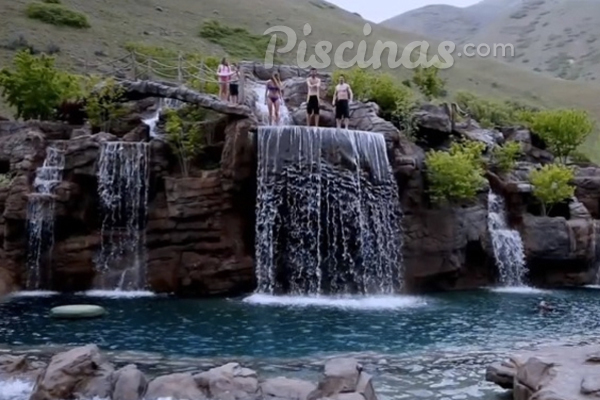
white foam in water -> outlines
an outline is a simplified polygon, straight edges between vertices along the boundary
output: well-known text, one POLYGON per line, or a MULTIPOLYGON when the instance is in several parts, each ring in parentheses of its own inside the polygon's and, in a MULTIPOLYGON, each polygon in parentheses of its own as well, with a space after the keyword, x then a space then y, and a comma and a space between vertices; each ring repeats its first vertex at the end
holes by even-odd
POLYGON ((155 112, 151 116, 141 121, 149 127, 149 134, 151 138, 157 138, 162 137, 156 128, 161 113, 164 108, 177 109, 181 107, 184 103, 180 101, 175 99, 165 98, 160 98, 158 102, 157 108, 155 112))
POLYGON ((309 306, 352 309, 363 310, 384 310, 408 308, 422 306, 427 304, 424 299, 412 296, 380 296, 358 297, 341 297, 319 296, 278 296, 262 294, 253 294, 242 301, 246 303, 259 305, 282 306, 307 307, 309 306))
POLYGON ((93 297, 119 298, 132 298, 149 297, 153 297, 157 295, 150 291, 133 291, 111 290, 91 290, 89 291, 77 293, 79 295, 93 297))
POLYGON ((526 294, 531 294, 548 293, 549 291, 531 287, 523 286, 516 286, 512 287, 496 287, 488 288, 488 290, 498 293, 505 293, 526 294))
POLYGON ((11 380, 0 380, 0 400, 28 400, 33 388, 33 383, 27 381, 10 379, 11 380))
POLYGON ((17 297, 48 297, 60 294, 58 292, 50 291, 21 291, 19 292, 12 293, 8 296, 17 297))

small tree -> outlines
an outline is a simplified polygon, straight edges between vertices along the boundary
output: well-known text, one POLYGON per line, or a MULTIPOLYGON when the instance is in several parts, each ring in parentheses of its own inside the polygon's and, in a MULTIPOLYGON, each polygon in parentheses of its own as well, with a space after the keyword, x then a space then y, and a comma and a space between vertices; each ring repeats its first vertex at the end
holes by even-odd
POLYGON ((202 141, 203 136, 201 128, 197 124, 186 124, 175 109, 166 109, 165 112, 166 123, 165 128, 168 142, 176 154, 181 168, 182 175, 188 178, 190 171, 191 163, 195 157, 202 153, 203 148, 202 141))
POLYGON ((568 109, 556 110, 541 111, 533 115, 530 121, 530 128, 542 138, 547 144, 550 150, 562 163, 566 163, 567 157, 571 154, 581 145, 582 145, 594 129, 594 123, 585 111, 568 109))
POLYGON ((445 91, 446 81, 439 77, 439 68, 433 64, 432 66, 424 68, 419 66, 414 71, 412 81, 419 89, 424 96, 429 100, 441 97, 445 91))
POLYGON ((426 156, 427 177, 430 186, 429 191, 433 201, 437 203, 467 200, 473 199, 481 189, 485 186, 485 182, 482 155, 485 145, 478 142, 464 142, 462 143, 453 143, 449 152, 443 151, 429 151, 426 156))
POLYGON ((537 170, 530 172, 530 181, 534 188, 534 194, 542 204, 542 213, 547 216, 552 206, 570 198, 574 195, 575 189, 571 184, 574 177, 573 170, 567 166, 556 164, 548 164, 537 170))
POLYGON ((502 146, 497 146, 494 150, 492 156, 494 163, 501 172, 506 173, 512 171, 515 165, 517 160, 522 153, 522 148, 520 142, 511 141, 506 143, 502 146))
POLYGON ((125 90, 112 78, 102 81, 97 77, 91 77, 87 83, 89 93, 86 99, 86 103, 85 110, 92 126, 100 129, 106 132, 110 132, 116 120, 122 117, 126 114, 126 110, 121 101, 125 90))
POLYGON ((55 58, 44 55, 34 56, 27 49, 17 53, 13 60, 14 67, 12 69, 4 68, 0 71, 0 87, 2 91, 2 95, 10 106, 16 108, 16 118, 45 120, 53 117, 56 109, 63 101, 76 97, 80 94, 80 86, 77 77, 68 73, 60 71, 55 68, 55 58))

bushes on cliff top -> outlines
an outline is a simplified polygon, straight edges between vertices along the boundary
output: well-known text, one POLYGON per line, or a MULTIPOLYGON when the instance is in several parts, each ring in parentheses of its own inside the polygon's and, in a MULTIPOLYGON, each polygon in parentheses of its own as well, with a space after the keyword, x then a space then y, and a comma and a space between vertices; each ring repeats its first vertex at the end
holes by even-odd
POLYGON ((506 143, 502 146, 497 146, 494 150, 492 156, 493 162, 500 172, 505 173, 512 171, 519 157, 522 153, 522 147, 520 143, 515 141, 511 141, 506 143))
POLYGON ((86 15, 68 8, 60 4, 44 2, 45 3, 39 3, 30 3, 26 9, 26 14, 29 18, 39 20, 46 23, 58 26, 65 26, 77 28, 89 28, 90 26, 86 15))
POLYGON ((566 166, 558 164, 548 164, 537 170, 530 172, 530 181, 534 188, 533 192, 537 199, 541 202, 543 214, 548 215, 550 208, 554 205, 571 198, 574 194, 575 188, 571 183, 574 177, 574 173, 572 169, 566 166))
POLYGON ((533 109, 513 101, 503 101, 481 98, 470 92, 460 91, 455 95, 455 100, 459 107, 464 110, 484 128, 493 128, 499 126, 505 126, 521 124, 531 118, 533 109))
POLYGON ((64 101, 79 95, 81 90, 80 82, 76 76, 59 70, 55 66, 54 58, 46 55, 34 56, 27 49, 15 54, 13 61, 13 68, 3 68, 0 72, 0 87, 2 94, 8 105, 15 108, 17 118, 30 119, 48 119, 52 117, 57 107, 64 101))
POLYGON ((378 73, 359 68, 344 70, 336 70, 333 74, 333 83, 330 88, 330 93, 332 96, 340 76, 343 75, 347 83, 351 86, 355 100, 360 101, 367 102, 371 101, 377 103, 385 117, 391 118, 398 113, 410 108, 415 104, 415 98, 414 94, 410 89, 399 82, 392 76, 386 73, 378 73))
POLYGON ((458 143, 453 143, 449 151, 429 151, 426 156, 426 170, 430 196, 435 203, 451 202, 469 200, 475 198, 477 194, 485 185, 482 154, 486 146, 479 142, 466 141, 458 143))
POLYGON ((183 119, 178 110, 169 109, 165 109, 165 118, 166 122, 165 127, 168 142, 175 153, 178 159, 180 166, 182 175, 187 178, 190 174, 191 164, 195 157, 201 154, 203 150, 203 137, 204 133, 202 129, 202 125, 198 123, 190 123, 183 119))
POLYGON ((432 66, 425 68, 419 66, 414 71, 412 81, 419 89, 422 94, 429 100, 441 97, 445 92, 445 88, 446 84, 445 80, 439 77, 439 68, 433 64, 432 66))
POLYGON ((527 124, 533 132, 539 135, 546 143, 551 151, 561 162, 566 163, 567 158, 581 145, 582 145, 594 129, 594 123, 586 111, 563 109, 561 110, 553 110, 541 111, 533 114, 527 124))
POLYGON ((85 110, 91 125, 106 132, 110 132, 115 121, 126 115, 126 110, 121 101, 125 90, 119 85, 117 85, 115 80, 111 78, 102 81, 99 77, 90 77, 86 83, 86 88, 85 92, 88 93, 85 99, 85 110))

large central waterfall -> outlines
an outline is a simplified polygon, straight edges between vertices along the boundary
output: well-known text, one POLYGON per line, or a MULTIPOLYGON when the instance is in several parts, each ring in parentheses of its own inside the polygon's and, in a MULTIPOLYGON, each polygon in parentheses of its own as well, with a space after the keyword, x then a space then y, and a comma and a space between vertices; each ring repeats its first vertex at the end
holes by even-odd
POLYGON ((519 232, 509 228, 506 217, 506 208, 503 198, 490 190, 488 197, 488 228, 491 238, 496 264, 498 268, 500 276, 500 285, 506 287, 520 287, 525 286, 524 279, 527 272, 525 261, 525 256, 523 243, 519 232))
POLYGON ((388 159, 383 135, 371 132, 289 126, 276 127, 260 127, 258 133, 258 174, 256 249, 256 266, 259 292, 269 294, 313 295, 321 294, 394 294, 402 289, 402 254, 401 211, 398 196, 398 190, 388 159))
MULTIPOLYGON (((55 147, 51 146, 46 148, 46 157, 41 168, 37 169, 33 184, 35 192, 30 195, 28 200, 27 223, 28 241, 27 264, 27 289, 34 290, 40 289, 45 284, 49 283, 50 278, 48 274, 51 269, 49 265, 42 267, 42 260, 44 256, 51 256, 54 239, 54 218, 55 204, 54 189, 62 180, 65 158, 63 151, 55 147), (44 277, 43 271, 47 271, 44 277)), ((48 259, 46 264, 50 264, 48 259)))
POLYGON ((102 146, 98 170, 98 190, 103 214, 101 251, 97 263, 100 274, 99 286, 104 289, 141 290, 145 288, 146 282, 145 236, 144 231, 147 212, 149 177, 149 143, 105 142, 102 146))

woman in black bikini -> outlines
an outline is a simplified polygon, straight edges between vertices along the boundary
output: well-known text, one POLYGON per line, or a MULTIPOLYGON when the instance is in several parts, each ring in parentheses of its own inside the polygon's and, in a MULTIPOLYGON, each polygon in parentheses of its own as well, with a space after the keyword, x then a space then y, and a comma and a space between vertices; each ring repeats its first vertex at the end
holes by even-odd
POLYGON ((279 122, 279 114, 280 102, 282 101, 282 97, 283 93, 282 86, 278 73, 273 73, 272 78, 266 83, 265 101, 268 106, 269 114, 269 123, 272 125, 277 125, 279 122))

